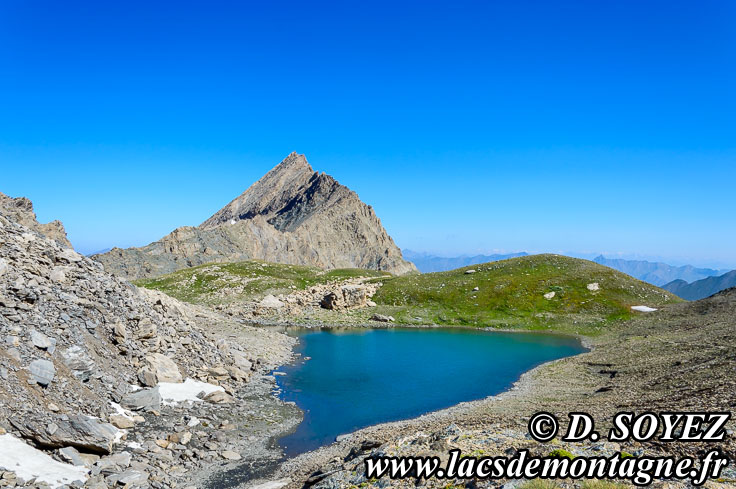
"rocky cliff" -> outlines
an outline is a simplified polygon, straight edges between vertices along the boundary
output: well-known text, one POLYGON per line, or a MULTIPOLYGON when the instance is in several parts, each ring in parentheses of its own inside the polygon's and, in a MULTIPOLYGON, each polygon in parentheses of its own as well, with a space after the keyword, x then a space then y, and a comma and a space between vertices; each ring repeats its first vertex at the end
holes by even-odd
POLYGON ((385 230, 371 206, 364 204, 355 193, 328 175, 314 171, 304 156, 292 153, 242 194, 197 227, 181 227, 158 241, 140 248, 116 249, 94 257, 109 271, 130 279, 154 277, 183 268, 211 262, 227 262, 256 259, 272 262, 333 268, 359 268, 381 270, 396 274, 402 274, 416 270, 413 264, 404 260, 399 249, 385 230))

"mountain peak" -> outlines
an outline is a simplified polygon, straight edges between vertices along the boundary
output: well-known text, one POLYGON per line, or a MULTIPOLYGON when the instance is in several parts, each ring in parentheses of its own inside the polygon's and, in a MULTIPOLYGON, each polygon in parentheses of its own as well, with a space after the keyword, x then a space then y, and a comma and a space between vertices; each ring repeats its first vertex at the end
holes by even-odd
POLYGON ((315 172, 303 155, 293 152, 241 194, 197 227, 179 228, 160 240, 145 247, 101 254, 95 257, 109 269, 130 279, 157 276, 183 268, 211 262, 238 261, 253 259, 282 263, 316 266, 322 268, 360 268, 382 270, 397 274, 415 271, 415 266, 403 259, 400 251, 382 225, 372 208, 361 201, 357 194, 327 174, 315 172))
POLYGON ((313 169, 307 160, 304 154, 299 154, 296 152, 292 152, 277 165, 262 177, 259 181, 263 180, 270 176, 271 179, 275 178, 292 176, 300 174, 311 174, 315 173, 313 169))
POLYGON ((238 221, 252 218, 258 215, 267 215, 282 207, 305 187, 309 181, 317 176, 304 155, 293 152, 252 185, 244 192, 200 225, 201 229, 208 229, 225 224, 232 224, 238 221))

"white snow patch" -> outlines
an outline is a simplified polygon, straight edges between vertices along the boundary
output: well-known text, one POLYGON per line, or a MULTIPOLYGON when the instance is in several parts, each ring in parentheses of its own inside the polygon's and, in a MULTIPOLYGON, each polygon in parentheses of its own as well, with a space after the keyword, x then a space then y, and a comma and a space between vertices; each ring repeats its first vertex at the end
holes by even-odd
POLYGON ((116 444, 120 442, 127 433, 127 430, 122 430, 118 429, 115 435, 115 437, 112 444, 116 444))
POLYGON ((657 309, 642 305, 637 305, 639 306, 631 306, 631 309, 636 311, 645 312, 653 312, 657 310, 657 309))
POLYGON ((53 489, 65 484, 69 484, 74 481, 86 481, 88 477, 88 469, 58 462, 45 453, 30 446, 10 434, 0 435, 0 467, 15 473, 19 477, 27 481, 33 479, 46 483, 53 489))
POLYGON ((129 419, 133 419, 133 416, 131 411, 125 410, 122 406, 117 403, 113 402, 109 402, 118 415, 122 416, 129 419))
POLYGON ((202 401, 196 396, 203 391, 207 394, 218 391, 225 391, 222 387, 188 378, 182 383, 171 383, 163 382, 158 384, 160 394, 165 403, 176 403, 189 401, 196 402, 202 401))

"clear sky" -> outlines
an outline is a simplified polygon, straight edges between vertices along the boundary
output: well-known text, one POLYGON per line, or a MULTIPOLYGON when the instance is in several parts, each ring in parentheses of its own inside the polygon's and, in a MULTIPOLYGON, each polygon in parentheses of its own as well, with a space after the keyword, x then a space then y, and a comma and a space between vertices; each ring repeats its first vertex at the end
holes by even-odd
POLYGON ((337 2, 46 2, 6 0, 0 3, 0 192, 33 199, 40 220, 62 219, 77 250, 148 244, 181 225, 197 225, 233 198, 292 151, 304 153, 314 168, 331 174, 374 207, 399 247, 444 254, 526 250, 621 254, 736 268, 736 1, 631 1, 337 2))

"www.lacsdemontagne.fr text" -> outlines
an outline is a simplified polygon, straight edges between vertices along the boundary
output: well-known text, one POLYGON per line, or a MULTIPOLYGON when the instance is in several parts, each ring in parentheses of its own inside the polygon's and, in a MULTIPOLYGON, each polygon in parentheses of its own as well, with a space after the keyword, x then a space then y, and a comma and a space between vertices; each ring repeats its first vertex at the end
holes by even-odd
POLYGON ((700 485, 710 478, 718 478, 729 460, 715 449, 699 460, 688 457, 676 458, 671 456, 663 457, 644 456, 638 457, 627 456, 623 457, 618 453, 610 457, 578 457, 571 459, 564 457, 541 457, 530 455, 527 450, 521 450, 511 457, 463 457, 460 450, 451 450, 448 462, 444 467, 439 457, 370 457, 365 460, 366 477, 370 479, 388 476, 392 479, 419 478, 496 480, 501 479, 617 479, 628 480, 639 486, 650 484, 654 479, 690 479, 694 485, 700 485))

